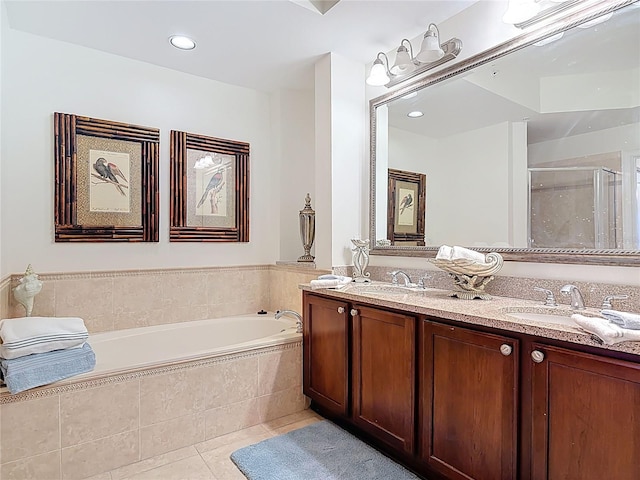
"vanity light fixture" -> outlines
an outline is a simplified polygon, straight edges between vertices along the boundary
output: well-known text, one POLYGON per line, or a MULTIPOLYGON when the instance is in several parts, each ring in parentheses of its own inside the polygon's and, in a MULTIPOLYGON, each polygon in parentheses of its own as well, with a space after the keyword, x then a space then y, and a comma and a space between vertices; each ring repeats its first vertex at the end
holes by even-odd
POLYGON ((169 42, 175 47, 182 50, 190 50, 194 49, 196 45, 194 41, 190 38, 185 36, 179 35, 174 35, 169 38, 169 42))
POLYGON ((512 24, 518 28, 523 29, 552 16, 573 6, 582 0, 509 0, 507 10, 502 18, 505 23, 512 24))
POLYGON ((412 44, 408 39, 403 39, 397 49, 394 65, 389 68, 389 60, 386 54, 382 52, 378 53, 365 82, 370 85, 390 87, 442 64, 456 58, 462 47, 462 42, 454 37, 441 45, 439 31, 435 24, 431 23, 423 37, 420 50, 414 58, 412 44))

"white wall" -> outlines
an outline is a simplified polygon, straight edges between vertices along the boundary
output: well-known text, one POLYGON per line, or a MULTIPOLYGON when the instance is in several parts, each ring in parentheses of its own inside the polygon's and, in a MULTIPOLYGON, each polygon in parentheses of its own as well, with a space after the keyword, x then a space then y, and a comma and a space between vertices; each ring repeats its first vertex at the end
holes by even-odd
MULTIPOLYGON (((305 253, 300 236, 299 211, 304 208, 306 194, 310 193, 312 209, 316 202, 314 166, 315 161, 314 104, 314 93, 311 89, 307 91, 283 90, 272 95, 272 140, 274 145, 273 156, 273 163, 278 165, 269 179, 270 187, 278 192, 280 199, 279 222, 274 222, 274 233, 280 235, 279 260, 294 261, 305 253)), ((315 246, 310 250, 313 255, 315 246)))
MULTIPOLYGON (((510 25, 505 24, 501 19, 507 7, 507 0, 497 0, 495 1, 481 1, 464 10, 460 13, 438 25, 442 40, 457 37, 463 41, 463 48, 456 61, 460 61, 477 54, 522 33, 522 31, 510 25)), ((504 275, 521 276, 536 278, 552 278, 625 284, 640 285, 640 274, 637 268, 629 267, 613 267, 593 265, 582 265, 542 264, 515 262, 506 262, 500 273, 504 275)), ((423 263, 425 269, 433 269, 426 260, 422 262, 414 258, 376 256, 371 256, 371 264, 378 266, 393 266, 409 268, 416 268, 416 263, 423 263)), ((401 84, 391 89, 380 87, 365 86, 367 101, 385 94, 392 90, 400 90, 405 86, 401 84)), ((419 45, 420 37, 410 39, 414 45, 419 45)), ((393 62, 395 52, 387 52, 393 62)), ((439 68, 446 68, 451 64, 446 64, 439 68)), ((371 65, 367 64, 367 73, 371 65)), ((432 73, 438 69, 428 72, 432 73)))
POLYGON ((279 175, 279 167, 272 155, 269 96, 265 93, 229 85, 77 46, 3 28, 2 33, 2 176, 1 255, 3 272, 22 272, 30 262, 37 272, 99 270, 273 263, 277 259, 279 238, 277 218, 279 207, 279 188, 273 188, 271 180, 279 175), (161 134, 160 163, 160 243, 54 243, 53 117, 56 111, 160 128, 161 134), (251 146, 250 242, 245 244, 197 243, 168 243, 169 186, 169 133, 172 129, 248 142, 251 146))
MULTIPOLYGON (((0 115, 0 281, 11 272, 5 269, 5 262, 3 261, 2 248, 2 232, 4 231, 2 217, 3 219, 2 198, 2 138, 1 132, 2 130, 2 115, 0 115)), ((3 69, 2 65, 4 42, 0 33, 0 112, 1 112, 3 103, 1 94, 2 90, 2 78, 4 69, 3 69)), ((4 31, 8 28, 5 9, 6 8, 4 2, 0 2, 0 32, 4 31)))

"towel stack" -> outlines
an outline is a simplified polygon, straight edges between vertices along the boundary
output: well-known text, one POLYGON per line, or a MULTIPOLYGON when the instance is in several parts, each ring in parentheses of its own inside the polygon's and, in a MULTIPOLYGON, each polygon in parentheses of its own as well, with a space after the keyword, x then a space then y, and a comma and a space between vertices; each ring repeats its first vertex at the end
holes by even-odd
POLYGON ((345 276, 341 276, 328 274, 319 276, 318 279, 310 281, 310 285, 312 289, 316 289, 329 288, 338 289, 342 288, 352 282, 352 277, 345 276))
POLYGON ((95 355, 87 342, 88 332, 81 317, 25 317, 0 320, 0 379, 5 383, 12 394, 50 383, 93 370, 95 366, 95 355))
POLYGON ((441 260, 456 260, 461 259, 470 260, 476 263, 486 263, 486 256, 479 252, 458 246, 451 247, 446 245, 442 245, 437 252, 436 259, 441 260))

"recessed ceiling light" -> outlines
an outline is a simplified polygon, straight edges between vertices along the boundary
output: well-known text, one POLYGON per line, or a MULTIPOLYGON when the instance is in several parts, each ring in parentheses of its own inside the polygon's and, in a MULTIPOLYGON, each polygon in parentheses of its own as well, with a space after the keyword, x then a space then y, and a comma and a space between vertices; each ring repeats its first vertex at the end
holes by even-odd
POLYGON ((423 112, 419 111, 412 111, 407 114, 408 117, 412 118, 416 118, 421 117, 424 115, 423 112))
POLYGON ((194 49, 196 45, 194 41, 190 38, 185 36, 178 35, 174 35, 169 38, 170 43, 175 47, 184 50, 189 50, 194 49))

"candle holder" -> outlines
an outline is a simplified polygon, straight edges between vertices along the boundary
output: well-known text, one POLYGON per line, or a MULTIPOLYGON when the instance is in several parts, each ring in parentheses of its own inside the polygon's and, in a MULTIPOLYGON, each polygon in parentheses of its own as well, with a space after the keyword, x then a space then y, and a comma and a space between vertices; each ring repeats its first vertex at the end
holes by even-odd
POLYGON ((369 250, 368 248, 369 240, 350 239, 354 246, 353 250, 353 261, 354 267, 353 278, 354 282, 363 283, 370 282, 370 273, 365 271, 369 262, 369 250))
POLYGON ((314 262, 314 257, 310 253, 315 237, 315 212, 311 207, 311 199, 308 192, 305 199, 305 208, 299 212, 300 232, 301 239, 305 253, 298 258, 298 262, 314 262))

